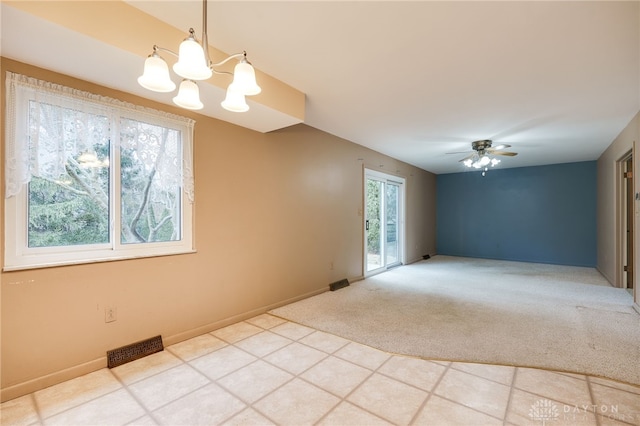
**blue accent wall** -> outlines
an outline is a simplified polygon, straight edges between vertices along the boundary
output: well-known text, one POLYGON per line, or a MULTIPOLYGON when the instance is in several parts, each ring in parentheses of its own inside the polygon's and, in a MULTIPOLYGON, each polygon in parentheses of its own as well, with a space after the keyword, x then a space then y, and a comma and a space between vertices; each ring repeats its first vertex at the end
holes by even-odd
POLYGON ((596 234, 596 161, 506 169, 490 169, 484 178, 479 171, 437 175, 437 254, 448 255, 595 267, 597 247, 596 234))

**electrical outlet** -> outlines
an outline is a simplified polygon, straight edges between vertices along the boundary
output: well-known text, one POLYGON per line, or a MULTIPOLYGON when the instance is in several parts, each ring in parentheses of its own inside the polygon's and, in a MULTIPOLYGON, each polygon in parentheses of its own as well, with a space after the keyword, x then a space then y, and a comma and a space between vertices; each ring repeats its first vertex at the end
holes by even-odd
POLYGON ((105 308, 105 323, 108 323, 116 321, 117 317, 117 309, 114 307, 109 307, 105 308))

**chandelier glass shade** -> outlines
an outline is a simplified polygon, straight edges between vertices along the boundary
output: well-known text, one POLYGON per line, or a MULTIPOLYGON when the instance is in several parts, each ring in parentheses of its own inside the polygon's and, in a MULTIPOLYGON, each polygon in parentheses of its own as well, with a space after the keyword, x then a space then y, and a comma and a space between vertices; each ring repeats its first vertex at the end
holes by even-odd
POLYGON ((177 105, 183 108, 193 110, 198 110, 203 108, 203 104, 199 98, 199 89, 196 83, 191 80, 185 79, 181 82, 177 96, 173 97, 173 102, 177 105))
POLYGON ((257 85, 256 81, 254 68, 251 65, 244 57, 234 68, 234 78, 229 88, 236 92, 241 93, 247 96, 257 95, 261 92, 261 88, 257 85))
POLYGON ((209 67, 206 60, 204 51, 201 45, 196 40, 192 29, 190 29, 190 34, 180 45, 179 49, 178 60, 173 66, 173 71, 178 75, 186 79, 195 80, 205 80, 211 77, 213 73, 209 67))
POLYGON ((158 92, 170 92, 176 89, 176 84, 170 79, 168 66, 166 62, 154 51, 145 61, 144 71, 143 75, 138 78, 138 83, 146 89, 158 92))
POLYGON ((500 160, 483 153, 483 154, 476 153, 470 158, 466 159, 463 163, 466 167, 471 168, 478 169, 482 169, 482 176, 484 176, 490 167, 494 167, 501 162, 500 160))
POLYGON ((484 168, 493 167, 500 163, 500 160, 496 158, 492 158, 485 154, 481 156, 477 155, 464 161, 463 163, 466 167, 479 169, 484 168))
POLYGON ((245 97, 242 92, 234 90, 233 85, 230 85, 226 92, 226 96, 224 100, 221 104, 223 108, 233 112, 245 112, 249 110, 249 106, 246 104, 245 97))
POLYGON ((196 39, 194 30, 190 27, 188 36, 180 43, 178 54, 168 49, 154 45, 152 53, 145 60, 143 73, 138 79, 138 83, 144 88, 157 92, 172 92, 177 87, 171 79, 168 66, 165 60, 159 55, 159 51, 166 52, 178 58, 172 69, 179 76, 183 78, 173 102, 180 107, 193 110, 198 110, 204 107, 199 97, 199 89, 196 81, 208 80, 213 74, 226 74, 234 77, 227 89, 225 100, 220 103, 224 109, 234 112, 244 112, 250 109, 244 97, 260 94, 261 90, 256 81, 255 70, 246 57, 246 52, 234 54, 215 64, 209 58, 208 52, 207 21, 207 0, 203 0, 203 31, 201 43, 196 39), (233 59, 239 59, 233 73, 226 71, 221 71, 214 69, 233 59))

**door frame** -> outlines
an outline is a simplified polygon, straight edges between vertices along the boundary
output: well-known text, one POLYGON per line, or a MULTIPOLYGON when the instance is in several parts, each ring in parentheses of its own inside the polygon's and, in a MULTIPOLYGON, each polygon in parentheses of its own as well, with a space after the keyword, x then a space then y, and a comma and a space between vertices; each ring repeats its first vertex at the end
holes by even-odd
POLYGON ((632 263, 635 268, 633 275, 632 289, 633 307, 640 314, 640 297, 638 268, 640 267, 640 231, 639 227, 640 223, 640 193, 638 189, 640 178, 640 162, 637 154, 637 144, 635 140, 630 150, 616 160, 615 169, 615 260, 616 267, 614 287, 627 288, 625 284, 625 273, 624 269, 626 252, 626 230, 625 215, 630 214, 632 222, 633 232, 631 240, 633 255, 632 263), (632 161, 632 176, 633 180, 632 207, 627 212, 627 196, 623 174, 626 167, 626 162, 630 157, 632 161))
MULTIPOLYGON (((371 169, 365 166, 363 174, 363 213, 362 217, 363 247, 363 264, 362 269, 364 278, 384 272, 390 268, 402 265, 406 263, 405 255, 406 251, 406 179, 403 177, 371 169), (386 196, 386 186, 388 181, 399 186, 399 197, 397 233, 399 241, 398 248, 398 256, 399 262, 390 266, 386 265, 386 256, 383 256, 383 267, 371 271, 367 271, 367 258, 368 252, 367 241, 366 222, 367 214, 366 210, 367 200, 367 180, 369 177, 383 181, 385 190, 384 193, 386 196)), ((383 220, 380 232, 384 237, 386 234, 386 220, 383 220)), ((386 239, 385 237, 382 244, 386 246, 386 239)), ((383 253, 386 252, 386 247, 383 247, 383 253)))
MULTIPOLYGON (((627 163, 630 158, 633 162, 633 150, 630 150, 617 160, 616 167, 616 217, 617 227, 616 225, 617 242, 616 279, 615 286, 619 288, 627 288, 626 280, 627 278, 627 272, 623 269, 629 264, 627 244, 628 238, 635 239, 634 235, 627 236, 627 221, 631 219, 632 223, 631 229, 635 229, 635 215, 628 215, 629 210, 627 188, 628 184, 624 175, 627 170, 627 163)), ((632 247, 635 248, 635 241, 631 241, 632 247)), ((632 269, 635 259, 631 258, 632 269)), ((632 174, 633 177, 633 170, 631 170, 632 174)))
POLYGON ((640 231, 637 227, 640 223, 638 219, 639 213, 638 209, 640 200, 638 190, 638 178, 640 171, 640 163, 636 155, 636 142, 634 141, 632 148, 616 161, 616 205, 615 209, 616 221, 616 262, 615 287, 629 289, 629 284, 624 280, 629 278, 623 266, 629 263, 627 244, 631 245, 632 280, 631 285, 632 289, 631 293, 634 303, 634 307, 640 314, 640 292, 638 288, 638 268, 640 264, 640 249, 637 244, 640 240, 640 231), (629 159, 632 164, 631 193, 628 194, 624 175, 629 159), (631 241, 627 242, 627 219, 631 221, 632 233, 630 237, 631 241))

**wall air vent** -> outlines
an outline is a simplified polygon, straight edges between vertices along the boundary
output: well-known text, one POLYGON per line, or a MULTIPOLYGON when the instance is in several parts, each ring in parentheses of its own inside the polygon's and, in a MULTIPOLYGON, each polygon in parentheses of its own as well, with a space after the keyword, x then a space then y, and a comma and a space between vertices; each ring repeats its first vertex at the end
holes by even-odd
POLYGON ((154 337, 115 349, 107 351, 108 368, 113 368, 126 363, 139 359, 157 352, 163 351, 163 344, 161 336, 159 335, 154 337))
POLYGON ((339 281, 333 283, 329 286, 331 291, 335 291, 348 286, 350 285, 347 279, 343 279, 339 281))

